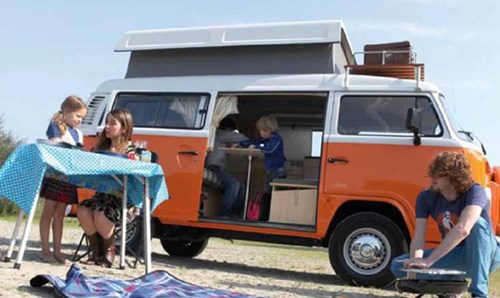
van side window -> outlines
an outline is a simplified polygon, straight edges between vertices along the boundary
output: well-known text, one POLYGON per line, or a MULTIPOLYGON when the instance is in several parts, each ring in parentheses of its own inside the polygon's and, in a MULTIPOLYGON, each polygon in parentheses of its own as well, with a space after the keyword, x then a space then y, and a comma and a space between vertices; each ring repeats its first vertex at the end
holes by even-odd
POLYGON ((119 93, 116 98, 115 104, 114 108, 125 108, 131 111, 134 121, 134 127, 141 127, 170 128, 189 129, 198 129, 203 128, 205 121, 208 102, 208 95, 200 94, 178 94, 156 93, 119 93))
POLYGON ((422 136, 438 136, 442 135, 442 128, 432 103, 427 97, 404 96, 345 96, 341 98, 338 125, 338 133, 345 135, 367 135, 390 136, 408 136, 412 135, 406 128, 406 118, 408 109, 416 107, 422 110, 422 136))

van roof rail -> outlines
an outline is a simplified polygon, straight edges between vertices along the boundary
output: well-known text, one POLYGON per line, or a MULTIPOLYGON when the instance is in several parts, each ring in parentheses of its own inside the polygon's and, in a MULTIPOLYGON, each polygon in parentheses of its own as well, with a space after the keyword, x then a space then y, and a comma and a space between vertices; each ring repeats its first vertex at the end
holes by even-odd
POLYGON ((360 54, 364 55, 365 59, 362 64, 349 64, 345 65, 345 71, 344 85, 347 89, 349 85, 349 75, 352 74, 377 76, 416 80, 416 88, 420 90, 420 84, 424 79, 424 64, 420 63, 417 63, 417 53, 411 50, 378 50, 376 51, 370 51, 354 52, 353 57, 360 54), (370 55, 375 56, 375 54, 377 59, 370 59, 367 65, 367 59, 370 55))

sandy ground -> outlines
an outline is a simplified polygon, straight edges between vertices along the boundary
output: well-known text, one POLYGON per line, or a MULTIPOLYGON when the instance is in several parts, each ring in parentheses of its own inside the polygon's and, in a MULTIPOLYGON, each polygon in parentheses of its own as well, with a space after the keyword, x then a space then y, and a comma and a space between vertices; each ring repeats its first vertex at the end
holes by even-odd
MULTIPOLYGON (((247 242, 212 239, 204 252, 195 259, 182 259, 170 257, 164 252, 159 241, 156 238, 153 242, 152 266, 154 270, 165 270, 177 277, 188 282, 204 286, 267 297, 413 297, 400 294, 392 290, 385 290, 347 286, 336 277, 329 264, 327 254, 325 250, 247 242)), ((69 267, 60 264, 42 263, 40 259, 40 245, 37 225, 33 225, 21 269, 13 269, 13 260, 9 263, 0 262, 0 270, 2 278, 0 285, 0 297, 53 297, 53 287, 33 288, 29 285, 29 280, 38 274, 50 274, 64 277, 69 267)), ((144 275, 144 267, 140 265, 136 269, 128 268, 121 270, 116 268, 106 269, 95 266, 80 265, 86 276, 102 276, 118 279, 132 279, 144 275)), ((74 252, 82 233, 79 228, 74 226, 65 228, 63 243, 63 252, 70 255, 74 252)), ((4 254, 7 250, 14 224, 13 222, 0 219, 0 251, 4 254)), ((119 264, 116 258, 115 267, 119 264)), ((12 257, 16 256, 17 249, 12 257)), ((133 261, 129 256, 128 260, 133 261)))

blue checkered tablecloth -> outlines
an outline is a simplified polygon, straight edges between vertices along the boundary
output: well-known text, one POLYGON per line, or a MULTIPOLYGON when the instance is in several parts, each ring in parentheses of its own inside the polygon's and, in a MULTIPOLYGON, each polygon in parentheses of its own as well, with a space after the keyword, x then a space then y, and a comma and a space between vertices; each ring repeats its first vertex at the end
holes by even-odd
POLYGON ((25 212, 29 214, 33 206, 34 200, 41 187, 42 181, 44 176, 62 180, 80 187, 93 189, 97 191, 122 196, 122 187, 111 175, 115 175, 119 178, 128 175, 127 192, 127 198, 129 203, 137 206, 141 205, 144 195, 144 185, 135 177, 149 177, 149 194, 152 199, 151 206, 152 211, 161 203, 169 198, 162 169, 158 164, 142 162, 73 149, 69 149, 43 144, 23 144, 18 147, 9 157, 0 170, 0 199, 6 199, 15 203, 25 212))

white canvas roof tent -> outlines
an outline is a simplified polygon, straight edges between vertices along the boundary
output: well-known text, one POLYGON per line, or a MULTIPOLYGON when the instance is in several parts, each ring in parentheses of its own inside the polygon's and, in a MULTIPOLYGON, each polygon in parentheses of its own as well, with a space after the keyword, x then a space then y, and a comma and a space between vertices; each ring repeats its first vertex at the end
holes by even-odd
POLYGON ((355 64, 350 44, 341 21, 315 21, 307 22, 255 24, 152 30, 127 32, 114 49, 118 52, 131 52, 126 78, 177 76, 258 74, 335 74, 345 73, 344 64, 355 64))

